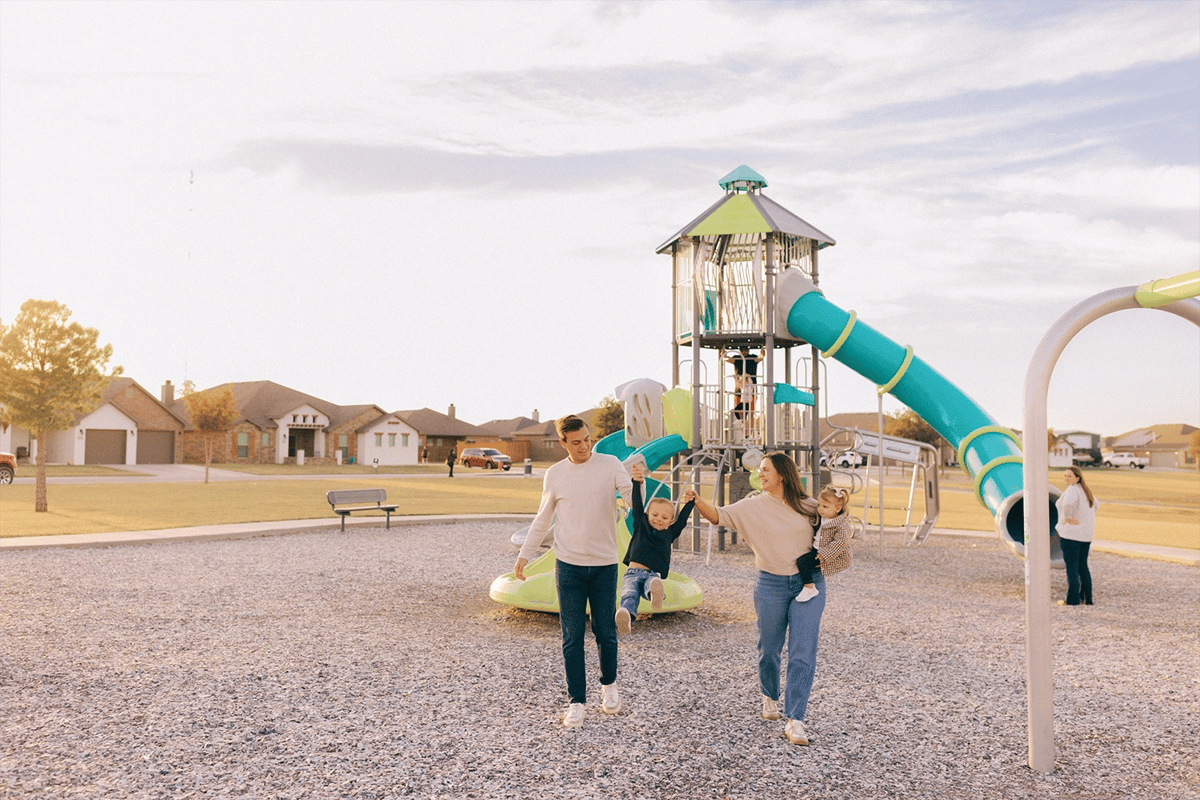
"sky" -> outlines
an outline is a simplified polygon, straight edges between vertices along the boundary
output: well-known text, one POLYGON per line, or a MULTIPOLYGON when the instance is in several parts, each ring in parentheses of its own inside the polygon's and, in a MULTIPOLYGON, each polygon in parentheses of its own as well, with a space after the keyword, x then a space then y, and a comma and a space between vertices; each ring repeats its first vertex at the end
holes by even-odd
MULTIPOLYGON (((340 405, 375 403, 387 411, 429 407, 477 424, 539 412, 543 420, 589 408, 629 379, 671 380, 671 264, 655 249, 724 194, 716 181, 743 163, 768 179, 767 195, 838 242, 821 253, 820 285, 827 298, 923 358, 1003 425, 1020 427, 1025 375, 1037 343, 1069 308, 1101 292, 1200 269, 1200 2, 338 2, 0 2, 0 321, 10 325, 26 298, 57 300, 114 348, 113 363, 155 395, 165 380, 205 388, 233 381, 271 380, 340 405)), ((1138 309, 1110 314, 1079 332, 1058 360, 1049 394, 1050 426, 1113 435, 1156 423, 1200 424, 1200 331, 1175 314, 1138 309)), ((833 361, 824 395, 829 413, 876 410, 876 386, 833 361)))

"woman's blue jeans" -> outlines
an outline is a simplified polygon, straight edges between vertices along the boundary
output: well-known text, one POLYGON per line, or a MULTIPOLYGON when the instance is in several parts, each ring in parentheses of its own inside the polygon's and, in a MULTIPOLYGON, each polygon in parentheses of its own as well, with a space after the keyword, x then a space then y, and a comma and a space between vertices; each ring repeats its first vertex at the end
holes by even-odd
POLYGON ((784 715, 789 719, 804 720, 814 678, 820 622, 826 602, 826 587, 823 575, 818 571, 813 574, 813 583, 820 593, 807 602, 797 602, 795 598, 805 585, 799 575, 781 576, 760 571, 754 594, 758 631, 759 676, 762 694, 777 701, 780 695, 781 655, 786 642, 787 653, 786 687, 784 697, 784 715))
POLYGON ((556 560, 556 581, 560 610, 560 623, 562 631, 562 648, 570 703, 586 703, 586 670, 584 646, 588 603, 592 610, 592 629, 599 653, 602 685, 610 685, 616 681, 618 660, 617 652, 618 640, 614 614, 616 608, 617 564, 595 567, 579 566, 556 560))
POLYGON ((1068 590, 1065 605, 1092 604, 1092 581, 1087 561, 1091 543, 1072 540, 1060 536, 1060 541, 1068 583, 1068 590))

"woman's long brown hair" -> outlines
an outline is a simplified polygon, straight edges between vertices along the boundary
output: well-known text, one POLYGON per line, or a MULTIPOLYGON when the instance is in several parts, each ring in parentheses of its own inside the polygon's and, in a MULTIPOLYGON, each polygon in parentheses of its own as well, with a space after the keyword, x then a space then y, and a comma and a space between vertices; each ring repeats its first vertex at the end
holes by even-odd
POLYGON ((819 525, 819 518, 816 511, 816 504, 805 491, 802 484, 797 466, 790 456, 780 451, 775 451, 764 456, 770 459, 782 482, 785 502, 798 513, 808 517, 814 526, 819 525))
POLYGON ((1073 473, 1077 478, 1079 484, 1083 490, 1087 498, 1089 507, 1094 507, 1094 497, 1084 478, 1082 473, 1079 468, 1072 466, 1067 468, 1067 470, 1073 473))

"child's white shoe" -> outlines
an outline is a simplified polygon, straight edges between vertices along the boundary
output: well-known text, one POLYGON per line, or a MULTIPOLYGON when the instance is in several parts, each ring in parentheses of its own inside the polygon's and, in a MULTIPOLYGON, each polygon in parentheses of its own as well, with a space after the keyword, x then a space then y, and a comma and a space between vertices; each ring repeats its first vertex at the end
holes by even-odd
POLYGON ((819 595, 819 591, 813 586, 805 586, 801 592, 796 596, 795 600, 798 602, 807 602, 819 595))

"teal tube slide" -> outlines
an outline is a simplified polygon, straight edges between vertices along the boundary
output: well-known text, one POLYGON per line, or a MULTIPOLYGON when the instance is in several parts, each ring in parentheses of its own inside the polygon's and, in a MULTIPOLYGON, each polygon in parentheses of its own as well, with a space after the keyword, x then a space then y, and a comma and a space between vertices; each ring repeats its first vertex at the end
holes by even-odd
MULTIPOLYGON (((801 271, 789 268, 779 280, 779 308, 789 334, 817 346, 825 356, 834 358, 879 386, 880 393, 890 393, 910 408, 958 450, 959 464, 974 481, 976 498, 995 516, 997 532, 1017 555, 1024 556, 1023 481, 1020 439, 1012 430, 1001 427, 970 398, 906 347, 900 345, 858 320, 855 312, 847 312, 829 301, 801 271)), ((1061 562, 1061 549, 1056 535, 1052 533, 1052 558, 1061 562)), ((1052 531, 1058 517, 1053 496, 1049 499, 1052 531)))

